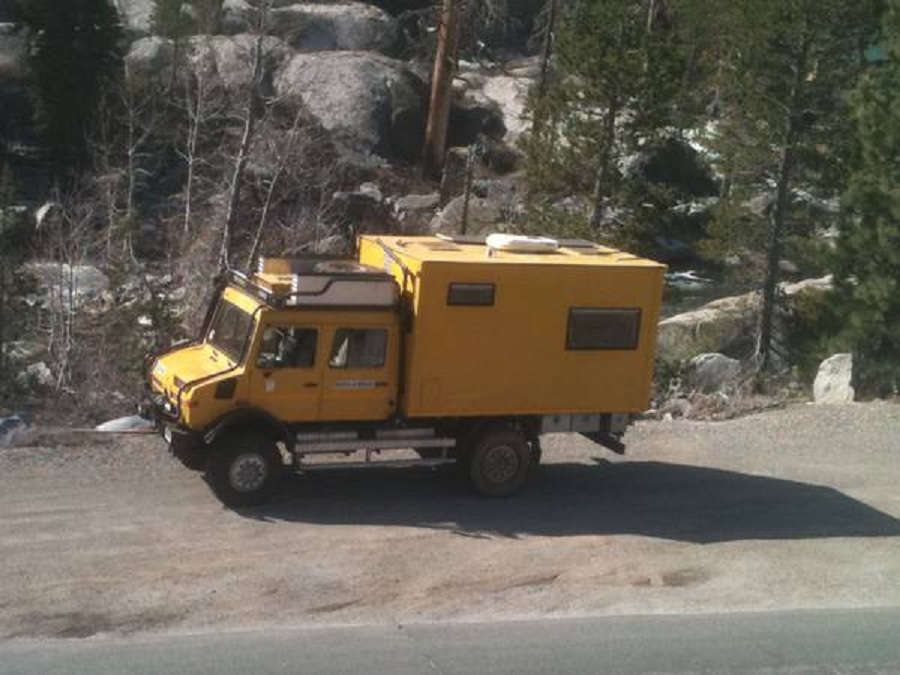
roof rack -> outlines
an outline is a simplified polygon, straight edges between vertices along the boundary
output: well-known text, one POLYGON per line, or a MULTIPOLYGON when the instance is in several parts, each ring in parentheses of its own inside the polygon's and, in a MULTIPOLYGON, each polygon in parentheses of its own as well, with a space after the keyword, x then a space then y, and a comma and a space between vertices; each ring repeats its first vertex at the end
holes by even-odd
POLYGON ((260 259, 259 271, 251 276, 235 271, 229 275, 232 283, 272 306, 279 309, 328 307, 365 308, 392 308, 399 303, 399 288, 393 276, 379 269, 344 259, 269 259, 260 259))

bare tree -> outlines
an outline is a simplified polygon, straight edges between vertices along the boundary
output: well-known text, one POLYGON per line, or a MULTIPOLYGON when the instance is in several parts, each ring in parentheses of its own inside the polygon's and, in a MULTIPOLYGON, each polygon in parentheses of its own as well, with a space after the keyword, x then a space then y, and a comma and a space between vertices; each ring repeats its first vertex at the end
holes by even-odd
POLYGON ((203 168, 209 166, 210 160, 204 155, 206 135, 215 131, 211 127, 224 116, 225 97, 221 87, 207 68, 198 63, 197 67, 189 67, 183 78, 183 104, 186 123, 184 130, 184 146, 177 152, 187 168, 184 189, 184 200, 181 217, 183 236, 190 236, 196 198, 203 168))
POLYGON ((252 75, 247 96, 242 136, 235 162, 229 190, 230 196, 227 209, 219 259, 219 270, 230 270, 230 251, 244 179, 244 173, 252 145, 255 129, 261 115, 264 103, 262 93, 262 86, 264 59, 264 49, 266 20, 271 0, 262 0, 258 10, 257 32, 253 52, 252 75))
POLYGON ((275 154, 277 158, 275 172, 268 181, 264 191, 265 195, 254 238, 245 266, 247 270, 251 269, 254 261, 260 252, 264 230, 267 224, 276 191, 292 157, 294 149, 297 143, 303 117, 302 110, 298 110, 295 115, 293 123, 284 142, 276 144, 275 154))

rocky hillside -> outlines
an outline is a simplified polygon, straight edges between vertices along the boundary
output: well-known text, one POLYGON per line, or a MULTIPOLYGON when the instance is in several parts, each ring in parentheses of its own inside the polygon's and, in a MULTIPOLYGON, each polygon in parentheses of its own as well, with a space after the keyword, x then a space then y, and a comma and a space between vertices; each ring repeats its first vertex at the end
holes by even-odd
POLYGON ((785 100, 790 72, 802 72, 805 62, 792 62, 795 20, 774 3, 721 2, 716 12, 700 11, 693 0, 576 3, 555 15, 544 0, 478 0, 464 4, 458 62, 453 83, 444 175, 423 177, 421 166, 439 18, 434 0, 381 0, 370 2, 299 2, 284 0, 96 0, 55 7, 48 0, 0 0, 0 397, 39 405, 51 399, 82 414, 117 406, 135 393, 143 352, 194 332, 214 277, 224 265, 246 269, 257 254, 347 253, 359 232, 481 232, 509 230, 600 239, 655 257, 672 265, 666 319, 661 328, 661 399, 667 388, 737 392, 761 362, 783 372, 799 368, 808 380, 829 348, 813 333, 840 323, 828 310, 832 284, 813 281, 836 271, 833 261, 840 201, 854 152, 848 102, 868 63, 846 51, 867 42, 878 17, 875 9, 842 6, 807 18, 819 22, 815 72, 800 81, 805 97, 785 100), (62 15, 76 6, 95 12, 96 20, 73 26, 83 15, 62 15), (758 337, 768 317, 773 325, 764 351, 758 337), (844 32, 828 29, 839 12, 844 32), (766 95, 747 97, 753 86, 766 95))

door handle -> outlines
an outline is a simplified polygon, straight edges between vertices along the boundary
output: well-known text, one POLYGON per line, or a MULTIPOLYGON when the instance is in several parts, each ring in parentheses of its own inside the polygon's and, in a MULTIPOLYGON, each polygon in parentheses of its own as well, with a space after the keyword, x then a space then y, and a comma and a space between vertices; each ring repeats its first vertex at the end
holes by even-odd
POLYGON ((318 384, 316 383, 304 383, 303 387, 306 388, 314 388, 318 387, 318 384))

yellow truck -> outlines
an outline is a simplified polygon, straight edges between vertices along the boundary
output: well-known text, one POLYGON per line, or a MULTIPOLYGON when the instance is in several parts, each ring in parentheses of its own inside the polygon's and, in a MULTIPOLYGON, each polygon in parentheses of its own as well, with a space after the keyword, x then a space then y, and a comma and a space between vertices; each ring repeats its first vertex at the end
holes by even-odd
POLYGON ((286 471, 311 471, 338 467, 457 463, 481 495, 505 496, 519 489, 541 457, 540 437, 550 433, 580 433, 617 452, 630 417, 648 407, 665 266, 584 240, 560 241, 520 237, 426 237, 362 236, 355 260, 262 259, 255 275, 231 274, 218 291, 199 338, 148 360, 149 407, 173 452, 190 468, 204 469, 217 496, 229 506, 257 505, 269 497, 286 471))

